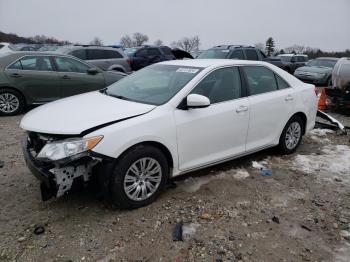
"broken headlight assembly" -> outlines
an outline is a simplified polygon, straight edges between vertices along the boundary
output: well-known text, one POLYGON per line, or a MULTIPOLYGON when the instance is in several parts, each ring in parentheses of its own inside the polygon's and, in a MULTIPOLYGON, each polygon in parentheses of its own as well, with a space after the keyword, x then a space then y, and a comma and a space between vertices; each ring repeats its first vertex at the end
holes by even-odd
POLYGON ((103 136, 96 136, 89 138, 72 138, 64 140, 51 142, 47 143, 42 149, 37 156, 38 159, 46 161, 48 160, 55 161, 63 159, 70 157, 85 155, 91 150, 102 140, 103 136))

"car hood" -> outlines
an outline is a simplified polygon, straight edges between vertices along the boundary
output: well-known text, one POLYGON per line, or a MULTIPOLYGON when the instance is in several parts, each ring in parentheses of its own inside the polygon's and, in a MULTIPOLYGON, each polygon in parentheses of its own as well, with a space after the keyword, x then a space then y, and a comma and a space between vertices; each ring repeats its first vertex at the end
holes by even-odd
POLYGON ((304 66, 299 68, 295 71, 302 72, 319 73, 327 73, 332 71, 332 68, 322 67, 308 66, 304 66))
POLYGON ((97 91, 66 98, 55 101, 39 107, 27 113, 23 118, 19 126, 25 130, 48 134, 71 135, 78 135, 84 133, 89 130, 104 126, 133 117, 147 113, 157 106, 133 102, 119 99, 114 97, 109 96, 97 91))

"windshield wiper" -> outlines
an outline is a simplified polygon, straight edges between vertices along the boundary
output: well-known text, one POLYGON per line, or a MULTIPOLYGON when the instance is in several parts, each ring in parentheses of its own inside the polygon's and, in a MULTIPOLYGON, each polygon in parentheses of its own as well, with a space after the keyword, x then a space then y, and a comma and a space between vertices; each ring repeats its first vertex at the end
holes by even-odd
POLYGON ((132 101, 132 100, 124 96, 112 94, 108 93, 105 91, 106 94, 113 97, 124 100, 131 101, 132 101))

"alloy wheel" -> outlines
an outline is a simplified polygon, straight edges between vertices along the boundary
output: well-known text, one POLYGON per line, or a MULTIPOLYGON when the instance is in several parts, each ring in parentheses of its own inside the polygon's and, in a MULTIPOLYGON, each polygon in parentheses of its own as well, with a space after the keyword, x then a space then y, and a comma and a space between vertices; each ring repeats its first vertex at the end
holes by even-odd
POLYGON ((149 157, 145 157, 135 161, 128 169, 124 178, 124 190, 129 199, 136 201, 142 201, 152 196, 157 190, 161 182, 162 178, 162 171, 161 166, 157 160, 153 158, 149 157))
POLYGON ((298 144, 301 137, 301 127, 299 122, 292 122, 288 128, 286 133, 285 140, 285 144, 288 149, 294 149, 298 144))
POLYGON ((0 94, 0 111, 7 114, 15 112, 17 110, 18 110, 20 103, 18 97, 10 93, 4 93, 0 94))

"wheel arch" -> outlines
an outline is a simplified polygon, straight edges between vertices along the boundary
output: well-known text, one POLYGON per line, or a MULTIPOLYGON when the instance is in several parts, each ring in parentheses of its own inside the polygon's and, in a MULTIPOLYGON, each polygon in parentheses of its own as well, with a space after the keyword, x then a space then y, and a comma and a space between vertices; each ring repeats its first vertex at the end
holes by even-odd
POLYGON ((301 118, 303 122, 303 135, 305 135, 307 123, 307 118, 306 114, 300 111, 294 114, 288 119, 287 124, 293 117, 297 116, 301 118))
POLYGON ((116 71, 125 73, 126 71, 124 67, 120 65, 113 65, 109 67, 108 70, 111 71, 116 71))

